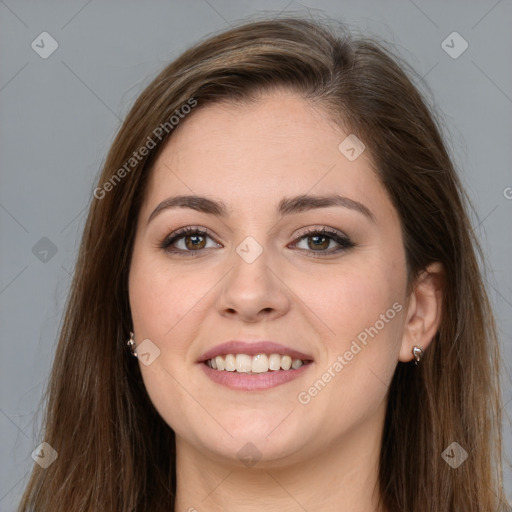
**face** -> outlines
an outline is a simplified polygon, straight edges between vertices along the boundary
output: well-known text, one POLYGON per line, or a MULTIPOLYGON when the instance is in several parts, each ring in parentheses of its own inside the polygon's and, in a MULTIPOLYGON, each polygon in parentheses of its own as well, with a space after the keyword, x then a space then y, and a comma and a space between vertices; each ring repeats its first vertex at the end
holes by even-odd
POLYGON ((275 92, 243 106, 228 103, 208 105, 190 115, 170 139, 154 165, 139 216, 129 279, 129 296, 141 371, 149 396, 165 422, 176 432, 178 449, 194 450, 213 460, 238 461, 246 449, 269 465, 305 460, 317 453, 358 440, 360 432, 381 429, 388 387, 400 355, 406 308, 406 264, 399 219, 365 152, 354 160, 349 141, 339 147, 349 134, 327 120, 327 116, 293 93, 275 92), (170 204, 178 196, 198 196, 216 204, 195 200, 170 204), (321 197, 339 198, 332 202, 313 200, 321 197))

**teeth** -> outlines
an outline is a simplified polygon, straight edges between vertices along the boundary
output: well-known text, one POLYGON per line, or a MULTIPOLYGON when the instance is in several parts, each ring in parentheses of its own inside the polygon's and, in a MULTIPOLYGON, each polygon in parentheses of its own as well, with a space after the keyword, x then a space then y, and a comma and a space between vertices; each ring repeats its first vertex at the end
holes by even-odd
POLYGON ((260 354, 252 356, 245 354, 228 354, 224 356, 217 356, 205 362, 208 366, 219 371, 235 371, 241 373, 264 373, 270 371, 297 369, 304 365, 304 361, 297 359, 293 359, 287 355, 282 356, 278 354, 260 354))
POLYGON ((303 364, 302 360, 296 359, 292 361, 292 367, 293 369, 297 369, 301 367, 303 364))
POLYGON ((249 355, 243 354, 237 354, 236 357, 236 371, 243 373, 248 373, 251 371, 252 363, 251 358, 249 355))
POLYGON ((281 369, 281 356, 278 354, 271 354, 269 358, 268 357, 269 365, 269 369, 272 370, 277 370, 281 369))
MULTIPOLYGON (((225 356, 224 362, 225 370, 228 371, 235 371, 235 356, 232 354, 230 354, 225 356)), ((223 356, 218 356, 221 357, 223 356)))
POLYGON ((253 373, 261 373, 268 372, 269 368, 269 362, 268 357, 264 354, 260 354, 252 357, 252 362, 251 368, 253 373))
POLYGON ((281 368, 284 370, 289 370, 291 366, 292 362, 292 358, 289 356, 283 356, 281 360, 281 368))

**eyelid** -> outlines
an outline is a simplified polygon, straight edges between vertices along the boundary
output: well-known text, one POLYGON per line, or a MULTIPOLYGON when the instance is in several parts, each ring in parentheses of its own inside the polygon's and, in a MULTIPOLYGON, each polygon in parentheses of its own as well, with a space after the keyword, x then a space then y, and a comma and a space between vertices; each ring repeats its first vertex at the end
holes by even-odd
MULTIPOLYGON (((208 237, 215 241, 216 245, 220 243, 216 241, 217 237, 211 230, 202 226, 196 226, 193 225, 189 226, 185 226, 172 231, 169 235, 165 236, 163 240, 159 244, 158 242, 158 247, 165 249, 178 240, 190 234, 198 233, 208 237)), ((181 252, 195 252, 193 251, 178 251, 181 252)))
POLYGON ((313 233, 322 233, 327 235, 331 235, 335 234, 343 238, 349 239, 348 235, 338 229, 327 226, 310 226, 299 231, 296 238, 304 237, 306 235, 313 233))

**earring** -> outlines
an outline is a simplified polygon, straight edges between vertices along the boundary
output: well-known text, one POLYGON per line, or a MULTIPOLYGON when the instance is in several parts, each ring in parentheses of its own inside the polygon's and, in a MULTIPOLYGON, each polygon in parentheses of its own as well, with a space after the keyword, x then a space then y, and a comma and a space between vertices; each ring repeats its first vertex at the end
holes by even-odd
POLYGON ((415 361, 414 363, 417 367, 422 357, 424 352, 423 351, 420 347, 416 346, 414 346, 412 350, 412 351, 415 361))
POLYGON ((130 348, 133 356, 135 357, 139 357, 138 356, 136 349, 136 346, 134 338, 134 333, 132 332, 130 332, 130 338, 127 342, 127 344, 130 348))

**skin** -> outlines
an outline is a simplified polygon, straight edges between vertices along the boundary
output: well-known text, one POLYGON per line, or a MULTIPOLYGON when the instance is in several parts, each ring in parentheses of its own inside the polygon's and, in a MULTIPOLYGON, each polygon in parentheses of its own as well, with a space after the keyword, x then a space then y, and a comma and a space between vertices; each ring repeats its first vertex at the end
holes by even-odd
POLYGON ((406 262, 398 215, 373 169, 367 151, 351 163, 337 148, 349 134, 327 120, 326 114, 294 93, 283 91, 262 94, 256 102, 239 105, 225 103, 201 107, 178 127, 154 165, 139 216, 130 271, 129 292, 136 343, 149 338, 161 353, 150 365, 140 365, 148 395, 164 420, 176 433, 178 485, 176 511, 261 511, 266 504, 273 510, 292 511, 308 510, 365 512, 378 510, 378 462, 388 389, 398 361, 411 361, 414 344, 426 349, 439 326, 441 306, 441 267, 435 263, 417 282, 411 296, 407 296, 406 262), (314 361, 303 375, 285 384, 263 391, 232 390, 210 381, 197 362, 202 352, 230 339, 273 340, 311 355, 314 361), (359 333, 372 326, 397 302, 403 308, 306 404, 299 403, 298 394, 309 389, 349 348, 359 333), (374 222, 357 210, 336 206, 280 216, 274 211, 281 198, 304 194, 319 195, 337 193, 363 204, 373 213, 374 222), (164 209, 148 223, 152 211, 169 196, 194 194, 225 202, 229 215, 221 217, 185 208, 164 209), (304 228, 325 228, 337 230, 351 238, 355 247, 321 256, 339 245, 333 240, 328 245, 303 236, 304 228), (213 237, 177 240, 173 247, 198 254, 168 253, 158 245, 173 232, 185 226, 208 228, 213 237), (254 238, 264 251, 249 265, 235 250, 248 235, 254 238), (239 459, 239 451, 247 442, 257 461, 251 468, 239 459))

